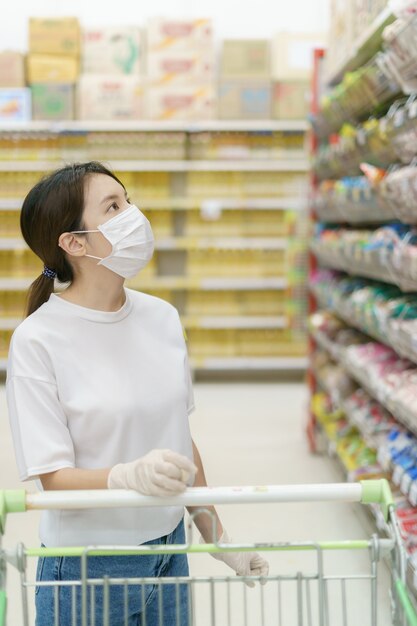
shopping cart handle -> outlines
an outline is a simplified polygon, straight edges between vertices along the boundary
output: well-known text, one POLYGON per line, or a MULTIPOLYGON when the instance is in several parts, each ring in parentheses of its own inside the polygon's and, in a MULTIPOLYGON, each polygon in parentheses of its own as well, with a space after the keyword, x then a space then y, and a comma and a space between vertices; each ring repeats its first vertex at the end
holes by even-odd
POLYGON ((394 502, 389 482, 385 479, 381 479, 377 480, 371 480, 361 481, 360 483, 362 487, 362 497, 361 502, 364 504, 379 504, 380 506, 386 522, 388 521, 389 517, 390 508, 394 506, 394 502))
POLYGON ((330 501, 372 503, 381 504, 386 521, 393 501, 389 485, 386 480, 371 480, 358 483, 287 485, 189 488, 181 495, 169 497, 146 496, 131 490, 84 490, 44 491, 36 493, 28 493, 24 490, 0 490, 0 532, 4 532, 5 521, 7 513, 20 512, 30 509, 44 510, 49 509, 89 509, 87 508, 182 506, 206 506, 216 504, 306 502, 330 501))

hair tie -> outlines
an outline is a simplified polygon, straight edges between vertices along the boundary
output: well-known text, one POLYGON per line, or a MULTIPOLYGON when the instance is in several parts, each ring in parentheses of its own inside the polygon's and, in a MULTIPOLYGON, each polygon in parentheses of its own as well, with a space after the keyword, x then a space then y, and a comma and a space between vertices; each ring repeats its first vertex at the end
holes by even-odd
POLYGON ((42 273, 43 275, 52 280, 56 278, 57 274, 56 271, 53 270, 49 268, 45 265, 42 273))

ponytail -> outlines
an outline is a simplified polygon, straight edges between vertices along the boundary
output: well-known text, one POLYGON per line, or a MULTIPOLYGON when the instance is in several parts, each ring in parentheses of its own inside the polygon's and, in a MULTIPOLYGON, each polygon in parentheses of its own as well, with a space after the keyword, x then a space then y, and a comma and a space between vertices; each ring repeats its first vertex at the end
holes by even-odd
POLYGON ((54 279, 48 278, 46 274, 42 273, 31 285, 28 291, 26 303, 26 308, 25 315, 26 317, 30 315, 35 311, 43 304, 48 301, 51 294, 54 290, 54 279))

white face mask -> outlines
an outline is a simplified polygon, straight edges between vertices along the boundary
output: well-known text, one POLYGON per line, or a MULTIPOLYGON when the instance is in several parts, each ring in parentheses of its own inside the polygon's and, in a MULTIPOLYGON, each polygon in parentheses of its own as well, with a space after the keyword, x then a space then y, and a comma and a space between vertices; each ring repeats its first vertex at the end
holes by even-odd
POLYGON ((74 234, 78 233, 101 232, 112 245, 112 251, 107 257, 103 258, 90 255, 84 255, 99 260, 98 265, 103 265, 117 274, 125 278, 132 278, 149 262, 152 257, 154 249, 154 237, 149 221, 135 205, 131 205, 130 207, 93 230, 77 231, 70 231, 74 234))

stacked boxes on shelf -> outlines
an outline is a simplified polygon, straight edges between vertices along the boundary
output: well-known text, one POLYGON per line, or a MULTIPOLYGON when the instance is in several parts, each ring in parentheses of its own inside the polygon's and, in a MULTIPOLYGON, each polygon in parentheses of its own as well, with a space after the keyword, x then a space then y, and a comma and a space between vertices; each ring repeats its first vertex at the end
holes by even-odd
POLYGON ((13 51, 0 52, 0 120, 26 121, 31 119, 31 97, 30 90, 26 88, 25 71, 25 59, 23 54, 13 51))
POLYGON ((317 34, 286 33, 282 32, 276 35, 272 42, 272 65, 271 69, 272 83, 272 95, 271 99, 272 117, 276 119, 305 119, 310 109, 310 89, 312 66, 313 50, 324 46, 326 39, 323 35, 317 34))
POLYGON ((32 100, 32 120, 70 120, 75 118, 74 88, 78 79, 81 53, 81 30, 77 18, 49 19, 31 18, 29 22, 29 54, 27 58, 27 81, 31 88, 32 100))
POLYGON ((214 38, 211 20, 207 19, 176 21, 159 18, 149 20, 147 31, 146 73, 148 82, 147 97, 147 115, 150 120, 188 120, 211 119, 216 117, 216 101, 214 87, 215 69, 214 38))
POLYGON ((96 29, 87 29, 83 31, 83 45, 82 74, 78 83, 77 96, 77 104, 78 118, 84 120, 132 120, 145 118, 145 87, 143 74, 144 68, 144 34, 137 26, 126 26, 124 27, 104 27, 96 29))
POLYGON ((30 18, 29 26, 29 53, 27 57, 25 82, 23 55, 13 52, 0 52, 0 89, 5 88, 0 94, 0 121, 57 120, 155 120, 266 119, 303 119, 308 111, 308 79, 311 66, 311 51, 314 44, 324 39, 318 36, 279 34, 272 40, 225 40, 222 45, 220 63, 218 67, 212 22, 208 19, 172 20, 165 18, 151 18, 145 28, 133 25, 81 29, 77 19, 30 18), (33 99, 32 114, 30 100, 31 94, 33 99))
POLYGON ((269 119, 271 115, 271 97, 270 42, 266 40, 225 40, 222 47, 219 83, 219 119, 269 119))

